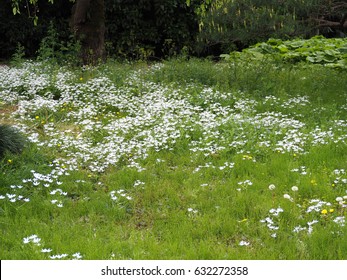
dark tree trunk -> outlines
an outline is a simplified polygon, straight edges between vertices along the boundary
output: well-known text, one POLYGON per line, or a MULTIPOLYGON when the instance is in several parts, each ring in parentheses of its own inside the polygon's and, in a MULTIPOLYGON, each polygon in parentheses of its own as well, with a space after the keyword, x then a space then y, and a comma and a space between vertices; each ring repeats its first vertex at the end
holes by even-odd
POLYGON ((96 64, 104 59, 104 45, 105 23, 105 13, 104 0, 77 0, 75 5, 73 6, 71 22, 71 26, 76 37, 80 41, 81 45, 81 55, 84 65, 91 64, 96 64))

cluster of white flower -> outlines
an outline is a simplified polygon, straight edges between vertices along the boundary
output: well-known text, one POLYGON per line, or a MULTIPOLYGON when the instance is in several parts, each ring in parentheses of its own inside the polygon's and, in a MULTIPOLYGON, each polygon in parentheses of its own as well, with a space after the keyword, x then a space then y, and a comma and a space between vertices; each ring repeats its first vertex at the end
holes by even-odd
POLYGON ((265 223, 268 228, 272 233, 271 232, 271 237, 275 238, 277 237, 277 233, 276 232, 279 228, 278 221, 277 221, 280 214, 281 213, 285 211, 280 207, 277 208, 273 208, 269 210, 270 216, 269 216, 264 219, 260 220, 261 223, 265 223), (275 219, 276 221, 273 220, 275 219))
POLYGON ((42 238, 40 238, 35 234, 33 235, 32 235, 28 237, 24 237, 23 239, 23 243, 26 244, 32 243, 38 246, 41 246, 41 242, 40 244, 41 239, 42 238))
POLYGON ((346 220, 344 216, 339 216, 337 217, 333 220, 336 224, 337 224, 343 227, 345 226, 345 220, 346 220))
MULTIPOLYGON (((55 123, 46 122, 43 126, 44 141, 35 131, 31 131, 29 127, 23 127, 30 140, 40 145, 59 148, 64 151, 66 160, 74 160, 79 165, 88 166, 92 172, 103 172, 111 165, 117 165, 121 159, 127 158, 129 167, 134 167, 140 171, 144 170, 140 162, 147 157, 150 150, 159 151, 163 149, 172 150, 178 138, 190 138, 191 133, 201 132, 200 139, 191 139, 189 144, 192 154, 201 153, 207 156, 232 147, 236 148, 238 153, 243 152, 242 148, 249 143, 256 149, 264 147, 283 153, 305 153, 304 147, 308 144, 321 144, 340 140, 335 137, 334 129, 344 129, 338 136, 344 135, 346 127, 338 123, 326 132, 317 129, 307 133, 304 123, 279 112, 267 112, 257 114, 256 107, 259 102, 245 97, 241 92, 230 93, 222 92, 205 87, 201 87, 200 99, 204 102, 202 106, 193 105, 188 97, 183 94, 187 89, 182 89, 178 86, 169 87, 142 80, 138 72, 132 73, 122 87, 117 87, 106 77, 96 77, 83 83, 74 83, 75 75, 65 69, 51 74, 54 78, 45 73, 40 73, 37 63, 27 63, 21 68, 2 68, 0 82, 0 98, 6 102, 18 100, 18 110, 13 114, 24 121, 36 122, 33 116, 38 112, 44 110, 51 116, 65 112, 59 121, 76 127, 72 130, 63 130, 55 123), (56 101, 48 94, 40 94, 51 87, 58 89, 60 96, 56 101), (234 100, 233 106, 223 106, 220 102, 224 100, 234 100), (224 134, 225 126, 231 126, 233 133, 229 136, 224 134)), ((309 105, 307 96, 299 96, 284 100, 278 100, 272 96, 268 96, 265 101, 282 102, 284 107, 289 108, 299 105, 309 105)), ((158 71, 158 67, 152 67, 151 71, 158 71)))
MULTIPOLYGON (((63 184, 59 179, 63 176, 69 176, 70 174, 64 164, 60 164, 58 160, 55 160, 50 166, 53 168, 51 172, 47 174, 42 174, 31 169, 32 177, 23 179, 22 180, 22 185, 10 185, 10 189, 16 193, 7 193, 4 195, 0 195, 0 199, 7 199, 11 202, 30 202, 30 198, 19 193, 29 190, 27 189, 33 187, 38 188, 42 187, 45 188, 49 188, 55 186, 59 186, 63 184)), ((53 196, 57 194, 60 196, 67 196, 67 192, 65 192, 61 189, 55 189, 49 192, 53 196)), ((52 199, 51 203, 56 205, 60 208, 64 206, 62 200, 52 199)))
MULTIPOLYGON (((12 194, 6 193, 5 197, 4 195, 0 195, 0 200, 4 199, 8 199, 9 201, 13 203, 17 201, 21 201, 28 202, 30 201, 30 198, 22 196, 23 195, 12 194)), ((13 187, 12 185, 11 187, 13 187)))
POLYGON ((307 175, 308 173, 307 174, 307 170, 306 166, 300 166, 299 168, 295 168, 291 170, 291 172, 295 172, 300 174, 301 175, 307 175))
POLYGON ((146 183, 139 180, 136 180, 133 185, 133 187, 144 186, 145 184, 146 183))
POLYGON ((243 240, 242 239, 239 243, 239 246, 249 246, 250 244, 250 242, 243 240))
POLYGON ((299 106, 306 106, 310 104, 309 97, 307 96, 299 96, 291 98, 290 98, 286 101, 281 104, 281 107, 290 109, 297 108, 299 106))
MULTIPOLYGON (((64 259, 68 257, 70 255, 68 254, 56 254, 58 255, 53 255, 49 256, 50 259, 55 260, 60 259, 64 259)), ((71 255, 73 257, 70 259, 75 260, 81 260, 83 258, 81 254, 79 253, 81 252, 76 252, 78 253, 75 253, 71 255)))
POLYGON ((206 165, 200 165, 194 169, 193 173, 197 173, 198 172, 204 168, 210 169, 209 168, 213 169, 217 169, 222 171, 223 170, 229 170, 233 168, 234 168, 235 164, 234 162, 224 162, 224 164, 220 166, 216 167, 216 166, 211 163, 213 162, 208 162, 204 164, 206 165))
POLYGON ((114 201, 118 200, 119 197, 125 198, 127 200, 132 200, 133 198, 127 194, 125 190, 121 189, 117 191, 111 191, 110 194, 112 200, 114 201))
MULTIPOLYGON (((40 238, 35 234, 27 237, 25 237, 23 239, 23 243, 25 244, 29 244, 31 243, 39 247, 42 246, 41 242, 41 238, 40 238)), ((64 259, 68 257, 70 255, 68 254, 60 254, 55 255, 49 255, 48 257, 51 259, 64 259)), ((83 258, 83 257, 80 252, 75 252, 77 253, 72 254, 72 260, 79 260, 83 258)), ((43 248, 39 251, 42 253, 51 253, 53 250, 50 248, 43 248)))
POLYGON ((317 212, 321 212, 323 206, 329 207, 333 205, 329 202, 327 202, 317 199, 313 199, 309 201, 310 206, 307 207, 306 212, 306 213, 317 212))
POLYGON ((314 220, 310 222, 307 222, 308 227, 296 226, 293 230, 294 233, 298 233, 302 231, 306 231, 307 229, 307 233, 310 234, 312 233, 313 229, 312 225, 318 223, 318 220, 314 220))
POLYGON ((190 215, 194 215, 198 213, 199 211, 196 209, 192 208, 188 208, 187 210, 190 215))

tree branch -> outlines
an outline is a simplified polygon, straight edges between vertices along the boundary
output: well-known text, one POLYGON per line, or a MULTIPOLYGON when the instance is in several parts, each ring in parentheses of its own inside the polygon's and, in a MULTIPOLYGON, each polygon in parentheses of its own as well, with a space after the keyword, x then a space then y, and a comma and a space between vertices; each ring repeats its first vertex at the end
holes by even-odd
POLYGON ((318 27, 338 27, 347 28, 347 14, 344 18, 343 21, 338 22, 332 21, 321 19, 316 19, 315 21, 318 23, 318 27))

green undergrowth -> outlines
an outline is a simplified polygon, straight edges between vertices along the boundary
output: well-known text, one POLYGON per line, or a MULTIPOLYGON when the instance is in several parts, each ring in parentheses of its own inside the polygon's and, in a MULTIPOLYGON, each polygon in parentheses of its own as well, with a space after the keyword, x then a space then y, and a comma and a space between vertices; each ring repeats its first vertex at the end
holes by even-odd
MULTIPOLYGON (((243 54, 237 54, 242 55, 249 54, 258 59, 264 56, 269 56, 272 58, 279 59, 291 63, 306 62, 316 64, 324 65, 327 67, 346 70, 347 66, 347 40, 344 38, 335 38, 327 39, 321 36, 317 36, 308 40, 300 39, 284 41, 279 39, 270 39, 266 42, 259 43, 245 50, 243 54)), ((224 55, 225 58, 230 58, 230 55, 224 55)))

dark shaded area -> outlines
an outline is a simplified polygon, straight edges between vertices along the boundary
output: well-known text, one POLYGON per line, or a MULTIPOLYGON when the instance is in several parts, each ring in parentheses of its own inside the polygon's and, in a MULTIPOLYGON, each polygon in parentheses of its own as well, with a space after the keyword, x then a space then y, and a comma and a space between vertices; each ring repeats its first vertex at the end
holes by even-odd
MULTIPOLYGON (((33 19, 29 17, 28 9, 24 3, 20 4, 21 14, 14 16, 12 13, 11 0, 0 0, 0 58, 5 59, 9 59, 15 51, 19 43, 25 47, 25 53, 27 57, 35 57, 41 41, 46 36, 50 21, 53 22, 59 34, 59 40, 68 40, 71 33, 69 29, 69 24, 68 20, 71 14, 72 3, 67 0, 56 0, 53 5, 44 0, 39 0, 39 10, 36 12, 39 17, 38 25, 34 27, 33 19)), ((33 7, 30 7, 29 11, 32 16, 33 11, 33 7)))
POLYGON ((191 6, 187 7, 185 0, 109 0, 105 0, 106 12, 106 26, 107 30, 106 39, 108 53, 112 55, 123 56, 135 58, 150 58, 170 56, 183 52, 193 52, 195 39, 198 32, 198 18, 193 10, 203 1, 193 1, 191 6))
MULTIPOLYGON (((131 58, 152 58, 173 55, 179 53, 182 49, 187 51, 192 49, 194 45, 194 39, 198 30, 197 16, 195 15, 194 10, 201 0, 192 1, 192 5, 188 8, 184 0, 105 0, 105 11, 106 21, 105 38, 107 55, 131 58)), ((33 13, 34 7, 30 7, 30 13, 28 13, 27 8, 23 3, 20 7, 21 15, 12 15, 11 0, 2 0, 0 4, 0 58, 9 59, 16 49, 19 43, 25 47, 25 53, 27 57, 36 57, 42 39, 46 36, 51 21, 54 25, 61 41, 68 41, 77 25, 85 27, 84 32, 90 31, 89 39, 97 37, 96 41, 101 39, 98 35, 94 36, 90 26, 81 24, 88 20, 93 25, 96 19, 102 15, 92 13, 97 9, 92 7, 83 16, 83 11, 75 18, 76 26, 71 21, 73 3, 67 0, 55 0, 53 5, 44 0, 39 0, 38 25, 34 26, 33 19, 27 16, 33 13)), ((93 45, 94 42, 87 42, 80 33, 76 35, 83 43, 93 45)), ((94 5, 95 0, 90 0, 90 5, 94 5)))
POLYGON ((78 0, 73 7, 72 12, 70 24, 72 31, 81 45, 81 57, 84 65, 96 63, 104 58, 105 22, 105 11, 104 0, 78 0))
POLYGON ((240 50, 260 41, 265 41, 271 37, 288 39, 292 37, 308 37, 319 34, 329 37, 342 37, 347 35, 347 1, 313 0, 302 2, 274 0, 264 1, 252 0, 228 2, 222 8, 213 10, 208 8, 203 20, 205 26, 199 30, 201 19, 196 12, 204 0, 191 0, 190 6, 186 6, 186 0, 81 0, 77 2, 86 7, 85 12, 82 8, 77 15, 73 13, 73 4, 68 0, 55 0, 53 5, 44 0, 39 0, 38 6, 39 10, 31 5, 28 10, 23 0, 20 7, 21 15, 12 15, 11 0, 0 0, 0 59, 7 60, 14 54, 19 43, 24 46, 26 57, 35 57, 42 41, 46 37, 50 24, 54 26, 59 43, 68 42, 74 33, 81 41, 83 60, 92 59, 90 56, 102 57, 107 56, 135 59, 159 59, 180 54, 188 54, 198 56, 213 56, 217 57, 222 53, 227 53, 233 50, 240 50), (93 5, 99 5, 103 1, 105 6, 105 26, 97 20, 103 17, 93 5), (38 25, 34 26, 32 17, 36 11, 39 18, 38 25), (94 53, 90 54, 84 46, 90 46, 94 53), (293 5, 298 2, 302 6, 293 5), (95 24, 99 26, 96 30, 95 24))

